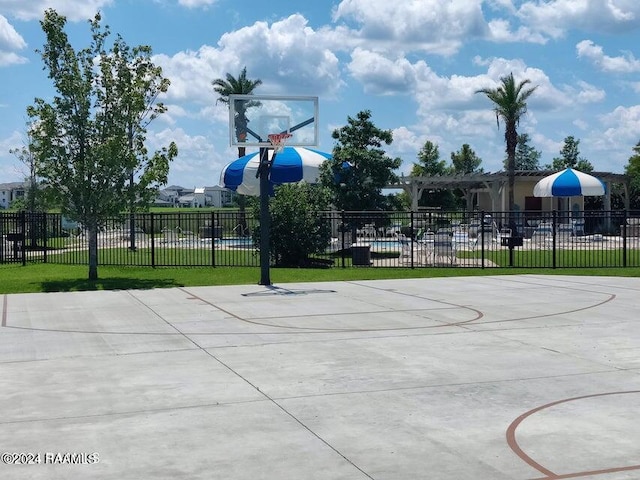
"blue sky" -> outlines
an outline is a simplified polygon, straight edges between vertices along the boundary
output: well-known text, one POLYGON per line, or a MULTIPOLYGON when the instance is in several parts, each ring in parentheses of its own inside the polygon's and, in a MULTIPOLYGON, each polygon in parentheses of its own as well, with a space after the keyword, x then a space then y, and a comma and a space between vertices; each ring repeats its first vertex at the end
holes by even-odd
POLYGON ((498 129, 489 101, 475 90, 498 85, 499 78, 512 72, 517 80, 526 78, 539 87, 529 102, 529 111, 520 124, 519 133, 529 133, 533 146, 542 151, 543 166, 557 156, 567 135, 580 139, 580 152, 598 170, 622 173, 635 144, 640 140, 640 2, 633 0, 337 0, 48 0, 0 0, 0 182, 22 180, 26 169, 8 151, 24 143, 27 106, 37 97, 51 98, 53 92, 36 51, 45 42, 39 23, 46 8, 54 8, 69 18, 68 31, 77 50, 89 42, 88 20, 99 10, 113 33, 120 33, 129 45, 150 44, 156 61, 173 84, 163 100, 170 110, 151 125, 148 140, 151 149, 176 141, 181 152, 171 167, 169 182, 187 187, 218 184, 221 168, 238 154, 229 144, 227 107, 217 102, 210 82, 231 72, 235 77, 245 65, 249 76, 263 81, 256 94, 318 95, 320 104, 320 150, 331 151, 334 144, 330 133, 360 111, 368 108, 377 127, 393 130, 394 143, 386 148, 388 155, 403 158, 401 173, 408 173, 426 139, 438 144, 443 160, 467 142, 479 156, 485 171, 500 171, 504 155, 504 130, 498 129))

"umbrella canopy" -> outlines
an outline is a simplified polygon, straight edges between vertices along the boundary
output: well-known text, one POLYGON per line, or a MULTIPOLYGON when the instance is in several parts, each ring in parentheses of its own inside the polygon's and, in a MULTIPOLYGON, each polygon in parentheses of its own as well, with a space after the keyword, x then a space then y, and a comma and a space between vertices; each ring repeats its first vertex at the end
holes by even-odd
POLYGON ((533 193, 535 197, 561 197, 584 196, 600 196, 605 194, 605 187, 603 182, 596 177, 570 168, 561 171, 546 177, 541 180, 535 185, 533 193))
MULTIPOLYGON (((272 186, 303 181, 310 183, 316 183, 319 177, 319 167, 325 161, 332 158, 330 154, 304 147, 285 147, 282 152, 278 153, 271 167, 270 176, 270 182, 272 186)), ((260 192, 260 179, 255 177, 259 164, 259 152, 255 152, 239 158, 224 167, 221 174, 220 183, 225 187, 245 195, 258 196, 260 192)), ((269 150, 269 161, 272 157, 274 150, 269 150)))

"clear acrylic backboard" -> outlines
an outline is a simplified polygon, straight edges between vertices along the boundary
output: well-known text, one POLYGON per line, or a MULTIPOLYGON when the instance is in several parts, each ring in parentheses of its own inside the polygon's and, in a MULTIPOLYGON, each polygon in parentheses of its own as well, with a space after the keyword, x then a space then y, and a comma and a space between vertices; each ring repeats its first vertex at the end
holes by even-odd
POLYGON ((261 147, 272 147, 268 134, 290 133, 291 137, 286 140, 286 146, 318 146, 318 97, 309 96, 234 95, 229 95, 230 146, 261 147))

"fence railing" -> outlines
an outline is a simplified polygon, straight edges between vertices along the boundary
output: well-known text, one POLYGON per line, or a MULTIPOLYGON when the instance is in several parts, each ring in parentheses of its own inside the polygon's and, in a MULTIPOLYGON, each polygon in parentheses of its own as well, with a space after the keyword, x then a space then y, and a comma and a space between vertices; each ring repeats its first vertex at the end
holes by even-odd
MULTIPOLYGON (((556 268, 640 267, 640 212, 613 211, 581 212, 447 212, 435 211, 421 212, 319 212, 317 222, 327 222, 326 248, 311 255, 320 265, 339 267, 401 267, 405 268, 450 267, 489 268, 493 267, 556 268)), ((185 212, 124 214, 110 219, 98 234, 98 261, 100 265, 168 267, 260 266, 259 255, 252 235, 259 227, 258 219, 247 213, 217 212, 185 212)), ((88 236, 82 226, 69 221, 59 214, 18 212, 0 214, 0 263, 20 263, 39 262, 63 264, 88 264, 88 236)))

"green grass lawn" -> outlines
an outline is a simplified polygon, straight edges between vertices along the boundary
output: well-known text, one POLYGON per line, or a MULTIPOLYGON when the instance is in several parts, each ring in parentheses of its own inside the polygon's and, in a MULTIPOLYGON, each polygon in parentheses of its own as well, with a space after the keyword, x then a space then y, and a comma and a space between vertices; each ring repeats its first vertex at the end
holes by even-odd
MULTIPOLYGON (((555 267, 560 268, 587 268, 610 267, 620 267, 624 265, 622 249, 607 249, 577 250, 557 249, 555 256, 555 267)), ((510 259, 510 252, 506 249, 486 250, 484 254, 485 259, 501 267, 510 267, 513 260, 513 266, 531 268, 543 267, 552 268, 554 264, 553 251, 549 249, 531 250, 514 249, 512 259, 510 259)), ((627 249, 626 265, 631 266, 640 265, 640 251, 636 249, 627 249)), ((481 258, 482 253, 478 251, 461 251, 456 254, 460 258, 481 258)))
MULTIPOLYGON (((40 292, 164 288, 182 286, 232 285, 239 284, 257 284, 260 278, 260 269, 253 267, 177 268, 121 267, 99 266, 99 281, 87 281, 87 267, 49 264, 30 264, 26 266, 7 264, 0 266, 0 294, 40 292)), ((640 267, 623 268, 533 269, 507 268, 492 268, 483 270, 475 268, 368 268, 299 269, 271 268, 271 283, 278 284, 296 282, 318 282, 443 277, 523 274, 527 273, 538 274, 617 276, 640 277, 640 267)))

